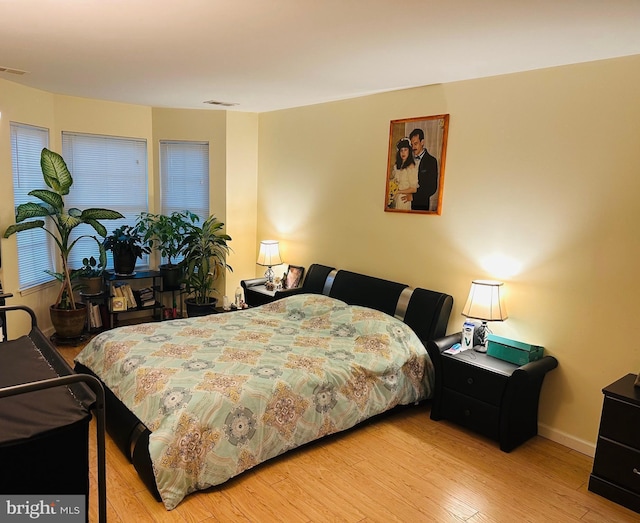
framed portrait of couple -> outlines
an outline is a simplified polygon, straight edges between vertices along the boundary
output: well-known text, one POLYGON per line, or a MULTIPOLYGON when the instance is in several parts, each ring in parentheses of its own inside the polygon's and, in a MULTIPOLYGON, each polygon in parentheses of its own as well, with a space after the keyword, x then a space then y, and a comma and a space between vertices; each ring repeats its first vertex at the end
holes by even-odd
POLYGON ((384 211, 391 212, 429 214, 440 215, 442 211, 442 202, 449 116, 449 114, 390 121, 388 161, 386 176, 385 199, 384 211))

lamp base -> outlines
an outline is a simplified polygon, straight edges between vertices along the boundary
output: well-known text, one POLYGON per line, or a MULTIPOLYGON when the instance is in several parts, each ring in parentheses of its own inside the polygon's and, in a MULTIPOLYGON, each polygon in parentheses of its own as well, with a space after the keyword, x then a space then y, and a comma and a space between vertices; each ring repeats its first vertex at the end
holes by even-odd
POLYGON ((482 321, 481 325, 476 328, 475 336, 477 336, 477 345, 473 346, 474 351, 482 353, 486 353, 487 351, 488 334, 491 332, 486 321, 482 321))
POLYGON ((266 278, 268 282, 273 283, 275 274, 271 266, 268 266, 268 268, 265 272, 265 278, 266 278))

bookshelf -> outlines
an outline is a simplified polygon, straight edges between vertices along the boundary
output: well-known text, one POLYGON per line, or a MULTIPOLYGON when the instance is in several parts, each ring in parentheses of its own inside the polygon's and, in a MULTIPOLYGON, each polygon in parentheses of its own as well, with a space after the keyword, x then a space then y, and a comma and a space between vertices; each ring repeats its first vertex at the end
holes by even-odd
MULTIPOLYGON (((105 292, 106 303, 109 314, 109 328, 117 327, 122 316, 149 310, 153 319, 157 321, 162 320, 162 304, 158 297, 162 292, 162 278, 159 271, 147 270, 140 270, 131 275, 121 276, 110 272, 105 278, 106 287, 105 292)), ((149 318, 138 315, 145 321, 149 318)))

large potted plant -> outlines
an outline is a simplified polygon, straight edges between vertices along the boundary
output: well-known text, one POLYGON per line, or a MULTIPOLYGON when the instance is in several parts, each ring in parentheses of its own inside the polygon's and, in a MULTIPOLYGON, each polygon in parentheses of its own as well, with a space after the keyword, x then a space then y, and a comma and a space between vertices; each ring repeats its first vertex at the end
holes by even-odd
POLYGON ((124 225, 113 230, 104 240, 102 245, 104 249, 113 253, 114 271, 118 276, 131 276, 134 272, 136 262, 138 258, 142 258, 143 254, 151 252, 149 248, 144 241, 142 235, 138 232, 137 228, 129 225, 124 225))
POLYGON ((80 239, 89 235, 82 235, 72 240, 71 233, 79 224, 89 224, 101 238, 106 235, 106 230, 99 220, 124 218, 119 212, 101 208, 92 208, 82 211, 76 208, 65 209, 63 196, 68 194, 73 182, 72 177, 63 158, 59 154, 44 148, 41 153, 41 168, 46 185, 52 190, 38 188, 28 193, 41 201, 21 204, 16 209, 16 223, 8 227, 3 234, 5 238, 22 231, 38 228, 44 229, 53 239, 60 255, 61 265, 61 272, 57 273, 50 272, 61 284, 57 299, 50 307, 50 316, 57 336, 61 338, 75 338, 80 336, 84 328, 86 316, 85 305, 75 301, 72 284, 72 276, 77 276, 68 265, 70 252, 80 239))
POLYGON ((144 241, 154 249, 158 250, 163 258, 167 258, 167 263, 159 265, 159 269, 163 278, 163 290, 175 290, 180 288, 182 277, 182 266, 177 260, 183 253, 185 245, 185 238, 191 226, 200 219, 197 215, 189 211, 184 211, 174 211, 170 215, 156 214, 145 212, 141 213, 136 224, 136 229, 143 237, 144 241))
POLYGON ((226 258, 230 250, 228 243, 232 238, 222 231, 224 224, 217 220, 215 216, 210 216, 200 226, 196 224, 191 225, 185 238, 184 261, 184 282, 189 296, 185 301, 188 317, 207 315, 214 312, 216 300, 212 295, 215 291, 215 282, 224 269, 234 270, 226 262, 226 258))

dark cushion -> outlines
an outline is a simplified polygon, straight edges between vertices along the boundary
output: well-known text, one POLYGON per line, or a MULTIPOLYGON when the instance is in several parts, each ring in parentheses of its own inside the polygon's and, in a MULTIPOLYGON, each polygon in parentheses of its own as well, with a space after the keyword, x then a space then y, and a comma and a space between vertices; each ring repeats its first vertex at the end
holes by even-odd
POLYGON ((453 299, 451 295, 419 288, 413 290, 404 318, 405 323, 412 328, 423 342, 444 336, 446 331, 453 304, 453 299))
POLYGON ((309 293, 321 294, 323 290, 327 277, 333 269, 335 268, 319 264, 312 264, 309 268, 302 287, 302 292, 309 293))
POLYGON ((395 312, 398 299, 403 290, 407 285, 343 270, 339 270, 336 275, 330 290, 329 296, 343 301, 349 304, 363 306, 379 310, 393 316, 395 312))

